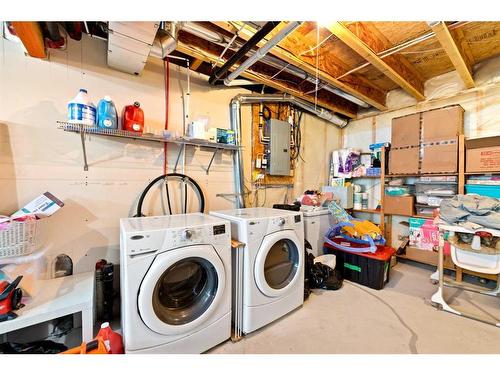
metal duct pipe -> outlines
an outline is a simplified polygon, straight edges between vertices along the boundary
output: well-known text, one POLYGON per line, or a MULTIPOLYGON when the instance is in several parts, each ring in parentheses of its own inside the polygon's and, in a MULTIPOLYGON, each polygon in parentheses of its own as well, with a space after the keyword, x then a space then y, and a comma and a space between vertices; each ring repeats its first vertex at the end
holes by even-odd
POLYGON ((223 35, 208 29, 196 23, 192 22, 185 22, 182 26, 183 30, 210 42, 218 44, 225 44, 229 43, 229 39, 223 35))
POLYGON ((290 22, 284 27, 262 47, 257 50, 257 51, 241 64, 240 64, 238 68, 232 72, 229 76, 225 78, 224 83, 227 85, 234 79, 243 72, 267 54, 271 48, 275 46, 289 34, 295 30, 303 22, 297 21, 290 22))
POLYGON ((154 40, 158 40, 161 51, 161 59, 163 59, 177 48, 178 33, 182 26, 181 22, 172 21, 174 22, 161 22, 160 29, 163 34, 154 40))
MULTIPOLYGON (((179 23, 179 28, 203 39, 225 47, 227 47, 231 40, 223 35, 208 29, 203 26, 193 22, 185 22, 183 23, 179 23)), ((310 75, 301 69, 293 65, 286 63, 279 59, 272 56, 267 55, 262 58, 261 61, 266 64, 282 70, 299 78, 304 79, 314 84, 316 83, 316 78, 310 75)), ((368 108, 371 106, 359 99, 347 93, 328 84, 323 83, 322 88, 328 91, 344 98, 364 108, 368 108)), ((160 38, 156 38, 150 53, 151 56, 163 59, 162 55, 160 38)), ((243 44, 237 40, 233 43, 235 47, 240 48, 243 44)))
MULTIPOLYGON (((274 94, 270 95, 260 94, 239 94, 232 99, 230 103, 230 127, 234 132, 237 145, 241 145, 241 106, 245 104, 249 104, 265 102, 279 103, 289 103, 301 108, 310 113, 328 121, 341 128, 345 127, 349 122, 342 119, 331 112, 320 108, 316 108, 310 103, 287 94, 274 94)), ((238 149, 236 157, 233 158, 234 178, 237 208, 245 208, 244 195, 244 181, 243 160, 242 149, 238 149)))
POLYGON ((238 50, 219 68, 215 70, 212 74, 209 79, 209 84, 213 85, 235 64, 243 58, 250 51, 270 32, 280 23, 273 21, 268 22, 262 27, 238 50))

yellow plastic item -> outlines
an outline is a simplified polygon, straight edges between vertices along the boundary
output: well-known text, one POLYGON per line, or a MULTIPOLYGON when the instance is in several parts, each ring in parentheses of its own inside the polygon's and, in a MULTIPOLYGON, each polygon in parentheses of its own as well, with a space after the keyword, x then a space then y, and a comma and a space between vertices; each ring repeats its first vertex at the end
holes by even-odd
POLYGON ((362 238, 363 236, 367 235, 374 239, 381 236, 381 231, 378 226, 371 222, 366 220, 362 221, 357 220, 353 220, 349 223, 353 224, 353 226, 347 226, 341 227, 345 232, 352 237, 358 238, 362 238))

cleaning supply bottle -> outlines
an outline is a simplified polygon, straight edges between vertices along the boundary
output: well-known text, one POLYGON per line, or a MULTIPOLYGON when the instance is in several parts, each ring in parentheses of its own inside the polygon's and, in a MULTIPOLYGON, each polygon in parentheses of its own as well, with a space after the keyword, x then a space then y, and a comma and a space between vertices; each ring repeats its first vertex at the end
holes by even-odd
POLYGON ((142 133, 144 128, 144 113, 140 106, 140 102, 134 102, 134 104, 125 106, 123 111, 122 122, 122 129, 125 130, 135 132, 142 133))
POLYGON ((96 109, 95 105, 91 102, 86 89, 80 89, 78 94, 68 104, 68 122, 72 123, 81 124, 92 126, 95 125, 96 117, 96 109))
POLYGON ((112 330, 108 322, 104 322, 106 323, 102 323, 101 327, 96 337, 97 338, 102 338, 110 354, 123 354, 124 352, 122 337, 120 334, 112 330))
POLYGON ((117 124, 118 119, 117 112, 114 104, 110 97, 111 96, 104 96, 104 98, 99 101, 97 109, 97 125, 99 128, 118 129, 118 122, 117 124))

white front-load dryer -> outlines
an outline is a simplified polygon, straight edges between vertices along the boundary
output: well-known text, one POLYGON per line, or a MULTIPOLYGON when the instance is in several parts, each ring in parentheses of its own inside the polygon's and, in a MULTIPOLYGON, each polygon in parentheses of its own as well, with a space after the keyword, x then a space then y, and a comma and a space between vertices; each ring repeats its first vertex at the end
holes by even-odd
POLYGON ((153 217, 146 217, 121 219, 120 226, 121 309, 122 317, 121 322, 125 349, 126 353, 201 353, 228 339, 231 333, 231 243, 230 226, 228 221, 199 213, 153 217))
POLYGON ((233 318, 236 327, 241 324, 241 329, 244 334, 252 332, 268 324, 285 315, 303 304, 304 288, 304 230, 302 213, 268 208, 248 208, 234 210, 214 211, 209 214, 231 221, 232 238, 245 244, 241 255, 242 261, 234 259, 237 253, 233 253, 233 284, 237 292, 233 294, 233 318))

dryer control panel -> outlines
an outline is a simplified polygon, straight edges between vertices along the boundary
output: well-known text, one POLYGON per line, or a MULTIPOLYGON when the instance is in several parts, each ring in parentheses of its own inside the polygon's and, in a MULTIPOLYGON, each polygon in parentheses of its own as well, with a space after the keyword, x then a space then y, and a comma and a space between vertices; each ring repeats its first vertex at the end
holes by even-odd
POLYGON ((127 246, 127 255, 135 255, 161 251, 166 251, 183 246, 187 246, 197 244, 222 244, 230 240, 230 233, 229 224, 222 224, 218 225, 207 225, 194 227, 174 229, 160 230, 131 234, 125 239, 127 246))

